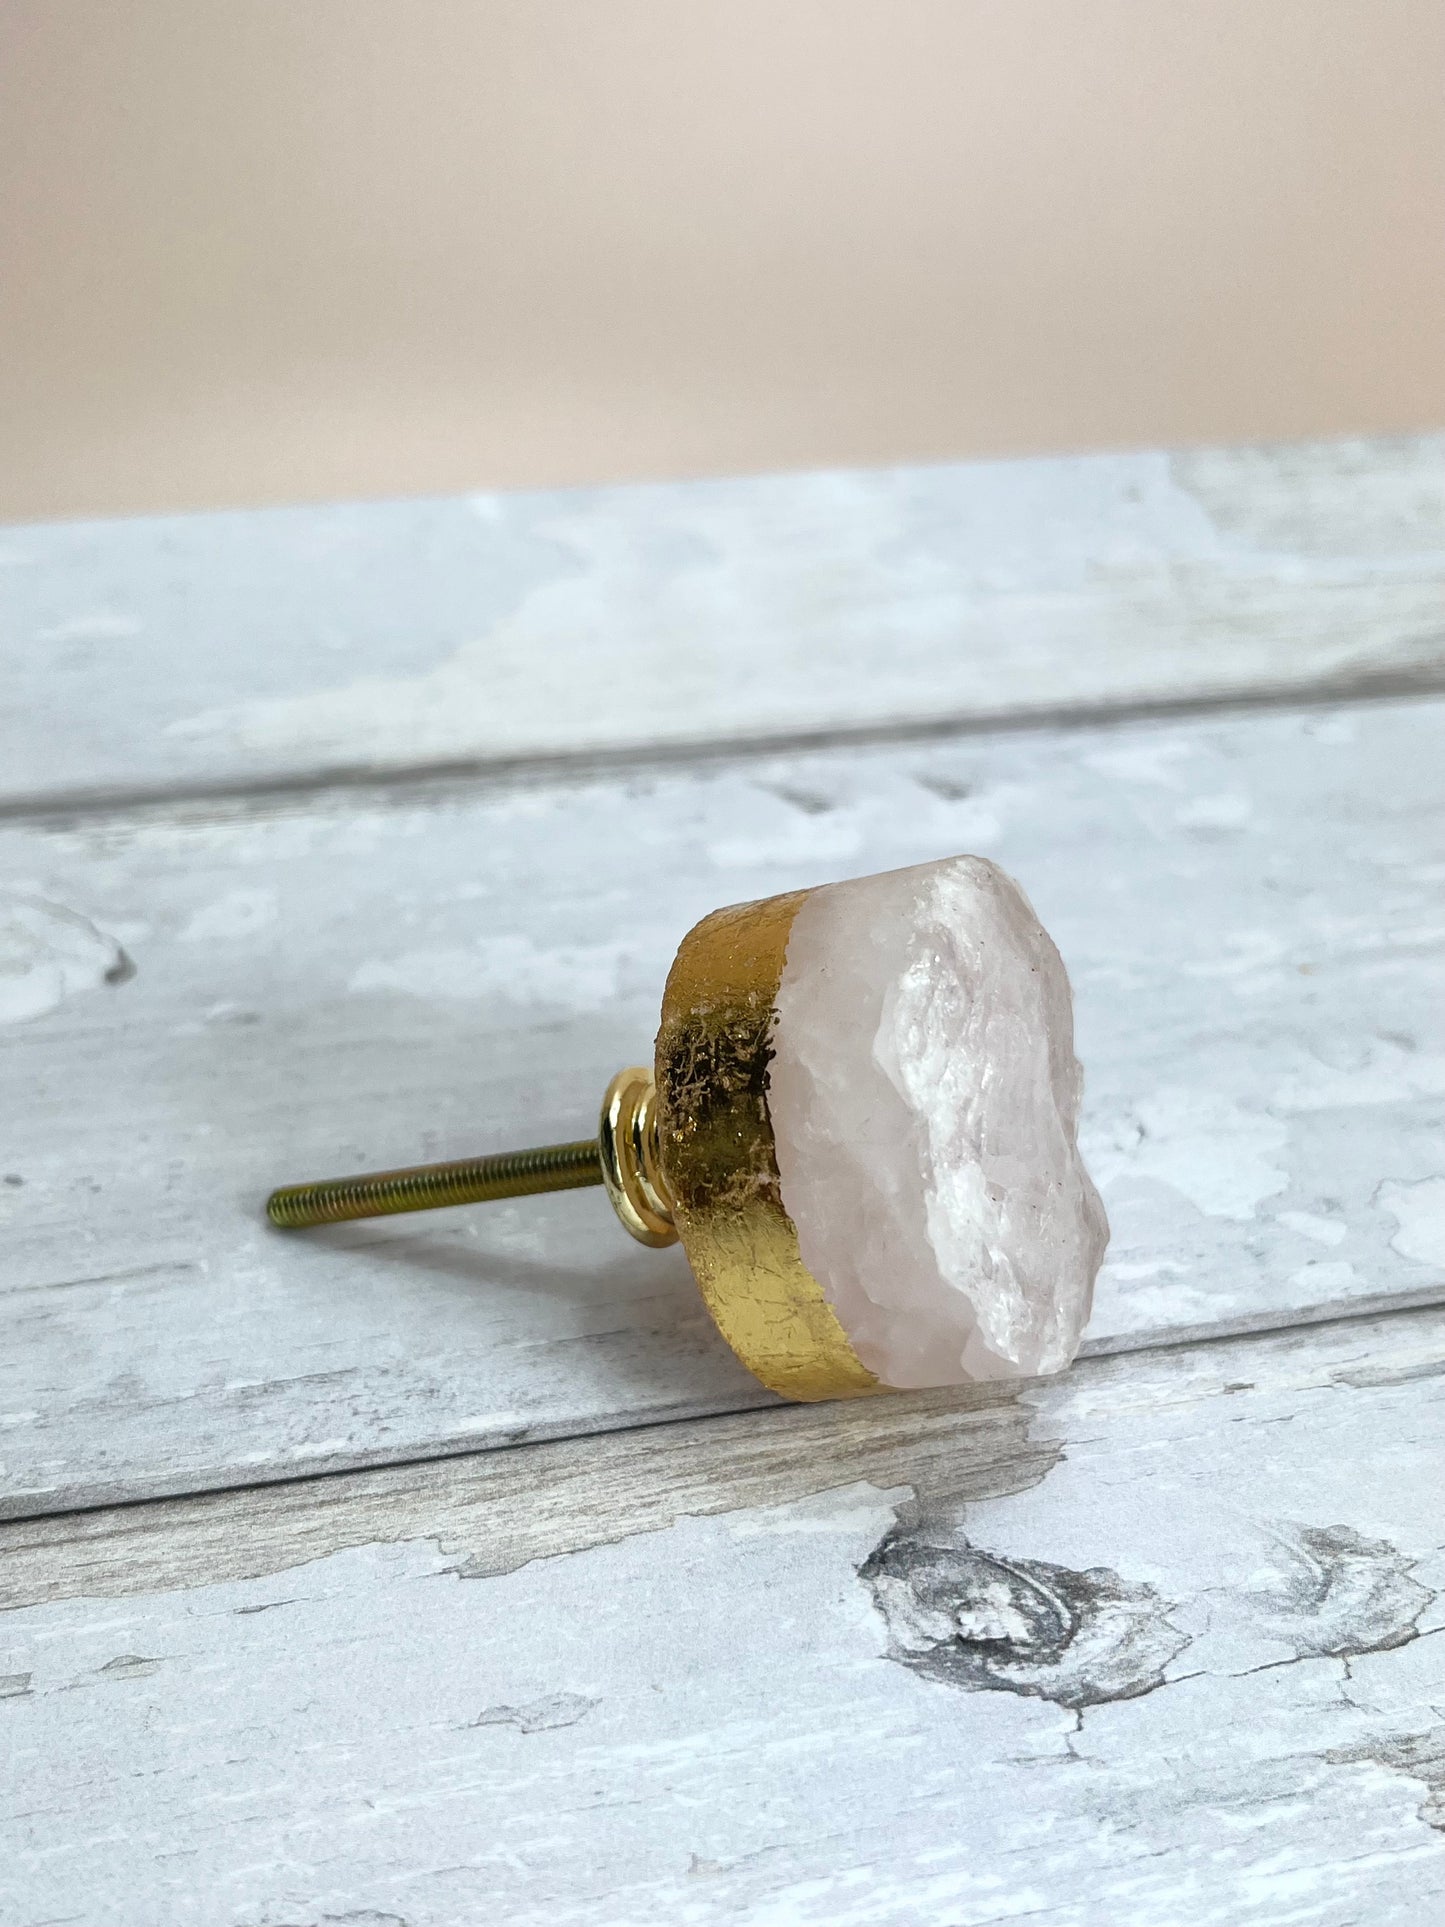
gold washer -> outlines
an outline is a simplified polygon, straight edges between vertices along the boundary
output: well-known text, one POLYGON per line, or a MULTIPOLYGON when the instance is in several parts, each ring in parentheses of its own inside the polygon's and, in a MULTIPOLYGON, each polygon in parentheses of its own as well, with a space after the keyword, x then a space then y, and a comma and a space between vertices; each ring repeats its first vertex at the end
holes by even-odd
POLYGON ((677 1243, 679 1235, 673 1220, 672 1198, 660 1167, 656 1107, 656 1092, 652 1074, 643 1067, 630 1067, 615 1074, 608 1087, 599 1119, 598 1146, 603 1182, 616 1213, 627 1230, 642 1243, 659 1249, 677 1243))

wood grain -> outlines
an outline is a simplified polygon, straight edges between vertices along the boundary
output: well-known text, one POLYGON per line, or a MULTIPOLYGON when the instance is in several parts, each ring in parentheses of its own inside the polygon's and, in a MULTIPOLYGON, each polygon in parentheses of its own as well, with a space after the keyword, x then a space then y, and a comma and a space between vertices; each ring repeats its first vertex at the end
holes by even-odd
POLYGON ((1445 438, 1419 437, 1298 447, 1101 456, 20 528, 0 533, 0 807, 31 810, 115 797, 291 785, 442 765, 482 768, 662 750, 1207 700, 1440 685, 1445 673, 1445 438))
POLYGON ((812 753, 662 773, 487 789, 464 784, 160 809, 0 832, 13 960, 0 1076, 11 1133, 0 1189, 5 1245, 0 1372, 5 1507, 12 1513, 173 1493, 746 1407, 763 1397, 710 1329, 680 1257, 634 1247, 591 1192, 288 1239, 264 1226, 259 1205, 271 1182, 577 1135, 614 1067, 647 1055, 663 976, 680 933, 716 904, 964 849, 991 855, 1022 880, 1071 966, 1087 1085, 1085 1145, 1115 1227, 1088 1343, 1107 1349, 1437 1296, 1445 1284, 1438 1143, 1445 1086, 1440 917, 1444 702, 1422 699, 812 753))
POLYGON ((64 1918, 278 1927, 337 1921, 455 1927, 501 1913, 522 1924, 802 1922, 969 1927, 1042 1916, 1073 1924, 1217 1921, 1414 1927, 1445 1904, 1440 1705, 1445 1686, 1445 1568, 1437 1490, 1445 1430, 1445 1314, 1434 1310, 1080 1364, 1064 1379, 983 1395, 762 1413, 0 1528, 0 1564, 12 1610, 0 1616, 1 1840, 6 1923, 27 1927, 64 1918))

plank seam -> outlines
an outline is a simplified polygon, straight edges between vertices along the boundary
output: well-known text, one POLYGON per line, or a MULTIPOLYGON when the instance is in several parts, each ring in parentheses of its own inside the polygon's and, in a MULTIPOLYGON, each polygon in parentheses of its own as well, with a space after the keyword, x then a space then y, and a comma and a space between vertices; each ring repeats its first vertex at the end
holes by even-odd
POLYGON ((552 751, 380 765, 343 765, 215 781, 33 792, 0 799, 0 822, 65 827, 96 817, 157 814, 229 803, 304 801, 334 795, 443 790, 454 787, 500 791, 543 784, 581 784, 602 778, 724 766, 795 754, 944 743, 982 736, 1096 729, 1121 724, 1287 710, 1304 711, 1445 696, 1445 672, 1380 670, 1250 689, 953 715, 732 738, 720 737, 570 751, 552 751))
MULTIPOLYGON (((463 1460, 496 1462, 501 1454, 592 1439, 621 1438, 761 1414, 810 1410, 763 1393, 755 1403, 657 1415, 636 1421, 575 1432, 541 1433, 478 1449, 469 1445, 395 1457, 376 1455, 351 1464, 322 1467, 312 1471, 128 1497, 98 1497, 93 1503, 0 1513, 0 1550, 8 1527, 116 1511, 134 1511, 193 1501, 323 1485, 339 1480, 463 1460)), ((1407 1295, 1397 1294, 1354 1303, 1346 1308, 1318 1308, 1283 1319, 1225 1321, 1207 1330, 1161 1331, 1140 1340, 1105 1341, 1080 1349, 1079 1363, 1162 1352, 1201 1351, 1246 1339, 1261 1339, 1306 1329, 1324 1330, 1380 1320, 1403 1321, 1445 1306, 1445 1283, 1407 1295)), ((994 1381, 1010 1391, 1053 1380, 994 1381)))

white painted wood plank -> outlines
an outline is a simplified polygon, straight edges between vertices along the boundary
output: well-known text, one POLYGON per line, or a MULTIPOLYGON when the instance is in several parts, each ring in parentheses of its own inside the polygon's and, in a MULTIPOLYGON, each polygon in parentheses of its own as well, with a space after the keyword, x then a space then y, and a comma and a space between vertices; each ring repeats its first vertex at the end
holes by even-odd
POLYGON ((4 1236, 0 1378, 4 1504, 13 1512, 188 1490, 745 1406, 762 1396, 711 1331, 680 1256, 633 1246, 596 1192, 291 1237, 269 1231, 259 1209, 271 1182, 567 1136, 587 1128, 607 1075, 648 1052, 663 975, 680 932, 717 903, 968 848, 994 856, 1021 878, 1062 947, 1077 986, 1088 1156, 1103 1185, 1115 1233, 1088 1343, 1114 1349, 1184 1332, 1275 1323, 1349 1303, 1406 1302, 1445 1290, 1440 1141, 1445 1092, 1443 702, 1416 702, 1010 735, 922 747, 839 751, 654 776, 483 793, 469 786, 168 813, 0 833, 10 909, 9 1012, 0 1054, 4 1236))
POLYGON ((0 1616, 4 1918, 15 1927, 67 1919, 274 1927, 336 1921, 455 1927, 502 1916, 520 1926, 989 1927, 1035 1918, 1077 1927, 1280 1927, 1416 1927, 1445 1908, 1445 1574, 1437 1475, 1445 1442, 1445 1316, 1436 1311, 1083 1364, 1064 1379, 974 1400, 931 1397, 780 1413, 4 1528, 10 1612, 0 1616))
POLYGON ((0 533, 0 800, 282 781, 317 772, 553 756, 1288 690, 1440 681, 1445 672, 1445 437, 1295 447, 1102 456, 24 528, 0 533))

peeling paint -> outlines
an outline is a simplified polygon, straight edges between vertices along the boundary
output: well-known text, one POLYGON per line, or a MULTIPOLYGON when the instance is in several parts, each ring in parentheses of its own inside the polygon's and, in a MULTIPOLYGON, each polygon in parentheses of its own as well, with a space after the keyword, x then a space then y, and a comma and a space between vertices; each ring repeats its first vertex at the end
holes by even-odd
POLYGON ((179 934, 179 940, 186 943, 222 942, 245 938, 273 924, 277 920, 278 906, 274 891, 261 888, 232 890, 195 912, 179 934))
POLYGON ((1372 1038, 1353 1051, 1354 1063, 1334 1064, 1305 1060, 1279 1088, 1273 1101, 1282 1112, 1290 1113, 1396 1104, 1415 1098, 1445 1096, 1445 1053, 1421 1051, 1389 1038, 1372 1038))
POLYGON ((1348 1225, 1338 1219, 1303 1211, 1283 1211, 1278 1214, 1278 1222, 1299 1235, 1326 1246, 1336 1246, 1348 1236, 1348 1225))
POLYGON ((1288 1283, 1306 1300, 1321 1303, 1331 1303, 1347 1295, 1356 1280, 1355 1267, 1347 1261, 1324 1261, 1313 1259, 1289 1275, 1288 1283))
POLYGON ((25 1022, 48 1014, 73 995, 105 986, 122 984, 135 975, 135 965, 118 942, 82 913, 38 894, 0 892, 0 1024, 25 1022))
POLYGON ((889 1627, 889 1657, 930 1681, 968 1691, 1001 1691, 1045 1699, 1072 1709, 1145 1695, 1164 1684, 1165 1668, 1189 1643, 1188 1637, 1168 1620, 1169 1605, 1152 1588, 1100 1567, 1080 1572, 1038 1560, 1012 1558, 984 1552, 963 1539, 945 1545, 924 1530, 904 1528, 887 1535, 859 1571, 889 1627))
POLYGON ((522 1706, 502 1705, 487 1708, 469 1724, 474 1728, 493 1726, 510 1726, 525 1734, 575 1725, 587 1716, 600 1702, 595 1698, 572 1693, 556 1693, 522 1706))
POLYGON ((1287 1644, 1298 1657, 1353 1656, 1400 1647, 1417 1638, 1417 1619, 1433 1601, 1434 1593, 1411 1576, 1412 1561, 1386 1540, 1369 1538, 1344 1525, 1279 1527, 1277 1541, 1282 1557, 1277 1565, 1256 1577, 1246 1591, 1258 1630, 1287 1644))
POLYGON ((1418 1809, 1419 1818, 1435 1830, 1445 1832, 1445 1723, 1420 1733, 1388 1736, 1348 1746, 1326 1750, 1323 1757, 1332 1764, 1370 1763, 1418 1780, 1427 1788, 1426 1797, 1418 1809))
POLYGON ((1406 1258, 1425 1264, 1445 1267, 1445 1176, 1429 1178, 1408 1184, 1388 1181, 1381 1185, 1376 1195, 1378 1203, 1398 1221, 1399 1229, 1390 1240, 1391 1247, 1406 1258))
POLYGON ((1130 1115, 1106 1132, 1097 1127, 1083 1138, 1086 1157, 1101 1190, 1127 1179, 1147 1179, 1162 1183, 1190 1200, 1202 1214, 1243 1221, 1253 1217, 1260 1202, 1288 1188, 1289 1174, 1273 1157, 1287 1142, 1287 1128, 1278 1118, 1242 1107, 1215 1091, 1169 1086, 1138 1102, 1130 1115))
POLYGON ((98 1669, 101 1676, 122 1680, 149 1677, 160 1671, 163 1662, 158 1659, 132 1654, 124 1654, 114 1658, 98 1669))

